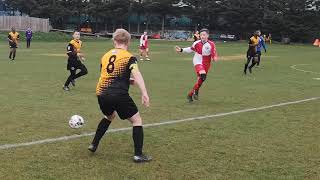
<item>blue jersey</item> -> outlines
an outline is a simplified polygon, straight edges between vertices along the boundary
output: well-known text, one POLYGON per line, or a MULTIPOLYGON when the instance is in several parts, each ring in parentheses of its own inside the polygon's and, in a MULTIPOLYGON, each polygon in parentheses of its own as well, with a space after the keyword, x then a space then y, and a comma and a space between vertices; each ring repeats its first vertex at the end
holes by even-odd
POLYGON ((261 52, 262 48, 265 50, 266 50, 265 42, 264 41, 262 37, 259 37, 259 42, 257 48, 257 52, 261 52))

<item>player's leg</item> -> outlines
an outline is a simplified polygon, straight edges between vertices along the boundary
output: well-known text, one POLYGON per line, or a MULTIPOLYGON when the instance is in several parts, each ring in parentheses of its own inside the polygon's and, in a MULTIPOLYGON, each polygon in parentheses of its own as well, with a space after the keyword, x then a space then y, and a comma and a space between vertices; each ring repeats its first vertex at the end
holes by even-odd
POLYGON ((15 48, 11 48, 13 49, 12 54, 12 60, 15 60, 16 54, 16 47, 13 47, 15 48))
POLYGON ((80 72, 75 75, 73 79, 74 80, 78 78, 87 74, 88 74, 88 71, 85 65, 83 64, 82 64, 77 68, 80 69, 80 72))
POLYGON ((131 122, 133 127, 132 136, 134 144, 134 156, 133 158, 134 162, 146 162, 151 161, 152 158, 148 156, 143 154, 143 143, 144 139, 143 126, 142 119, 138 111, 138 109, 136 105, 132 99, 129 95, 123 95, 119 97, 119 103, 116 108, 116 110, 118 114, 121 119, 127 119, 131 122))
POLYGON ((142 119, 138 111, 137 113, 130 118, 129 119, 133 126, 132 136, 134 144, 134 161, 139 163, 142 162, 147 162, 152 160, 153 159, 149 156, 143 154, 143 148, 144 136, 142 123, 142 119))
POLYGON ((149 48, 146 48, 145 51, 146 56, 145 54, 146 57, 147 62, 148 61, 152 60, 149 58, 149 48))
POLYGON ((257 64, 258 60, 256 59, 258 59, 257 55, 255 55, 253 56, 251 62, 252 60, 251 66, 249 68, 249 72, 252 73, 252 68, 257 64))
POLYGON ((257 64, 257 68, 260 64, 261 56, 261 51, 259 52, 257 52, 258 59, 257 64))
POLYGON ((144 51, 141 46, 139 50, 140 50, 140 61, 141 61, 145 60, 143 59, 144 53, 144 51))
POLYGON ((31 48, 30 47, 31 40, 29 39, 27 39, 27 48, 31 48))
POLYGON ((244 74, 248 73, 247 72, 248 67, 253 57, 248 53, 247 56, 247 62, 245 63, 244 70, 244 74))
POLYGON ((73 80, 76 74, 76 69, 73 67, 71 67, 69 71, 70 71, 70 74, 65 83, 63 88, 65 91, 69 91, 70 90, 69 87, 70 82, 73 80))
POLYGON ((12 59, 13 49, 14 48, 10 47, 9 55, 9 59, 12 59))
POLYGON ((199 90, 203 83, 206 79, 207 74, 205 68, 202 64, 199 64, 195 66, 195 70, 197 74, 198 78, 198 79, 194 86, 188 94, 187 100, 188 98, 189 102, 192 102, 194 97, 195 100, 198 100, 198 96, 199 90))
POLYGON ((89 151, 94 152, 97 150, 99 143, 102 138, 108 129, 111 123, 115 117, 115 111, 113 103, 112 105, 113 99, 107 96, 98 96, 98 102, 101 110, 105 116, 103 117, 99 123, 94 137, 91 143, 88 148, 89 151))

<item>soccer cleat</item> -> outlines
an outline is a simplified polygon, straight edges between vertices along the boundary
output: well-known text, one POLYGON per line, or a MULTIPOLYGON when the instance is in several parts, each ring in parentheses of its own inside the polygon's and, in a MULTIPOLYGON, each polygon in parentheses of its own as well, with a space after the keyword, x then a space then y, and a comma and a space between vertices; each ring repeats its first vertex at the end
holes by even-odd
POLYGON ((146 61, 151 61, 151 59, 150 58, 146 58, 146 61))
POLYGON ((75 80, 72 80, 71 82, 72 86, 76 87, 75 86, 75 80))
POLYGON ((70 88, 68 86, 64 86, 63 89, 63 90, 68 91, 70 91, 70 88))
POLYGON ((195 90, 193 96, 194 101, 195 100, 199 100, 199 90, 195 90))
POLYGON ((90 144, 88 148, 88 150, 92 152, 93 153, 97 150, 98 146, 99 145, 90 144))
POLYGON ((150 162, 152 159, 152 157, 147 155, 143 155, 139 156, 135 156, 134 155, 133 160, 135 163, 139 163, 150 162))
POLYGON ((193 102, 193 100, 192 96, 189 96, 188 94, 187 98, 189 102, 189 103, 193 102))
POLYGON ((144 59, 142 58, 140 58, 140 61, 144 61, 144 59))

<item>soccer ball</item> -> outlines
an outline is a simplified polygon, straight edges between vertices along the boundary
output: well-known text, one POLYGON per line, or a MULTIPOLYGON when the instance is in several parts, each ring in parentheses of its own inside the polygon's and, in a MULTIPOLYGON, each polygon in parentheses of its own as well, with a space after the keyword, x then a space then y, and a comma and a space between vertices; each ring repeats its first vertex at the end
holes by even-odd
POLYGON ((81 116, 77 115, 73 115, 70 119, 69 122, 69 126, 74 129, 76 129, 81 128, 84 124, 84 120, 81 116))

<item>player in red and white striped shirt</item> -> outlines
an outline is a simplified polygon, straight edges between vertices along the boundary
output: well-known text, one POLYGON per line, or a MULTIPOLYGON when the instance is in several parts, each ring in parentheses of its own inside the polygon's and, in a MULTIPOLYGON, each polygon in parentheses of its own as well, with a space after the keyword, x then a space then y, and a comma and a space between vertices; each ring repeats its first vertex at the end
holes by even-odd
POLYGON ((145 56, 146 59, 144 60, 150 61, 149 54, 149 45, 147 33, 148 32, 144 31, 144 34, 141 35, 140 42, 140 60, 143 60, 143 56, 145 56))
POLYGON ((207 73, 208 73, 211 66, 211 61, 217 61, 218 59, 217 53, 216 51, 216 47, 213 41, 208 40, 209 36, 209 32, 208 29, 204 29, 200 30, 200 39, 201 40, 195 41, 191 47, 183 48, 176 46, 176 51, 178 52, 191 53, 195 53, 194 55, 193 62, 198 79, 196 83, 192 89, 188 94, 187 98, 188 98, 189 102, 193 102, 193 99, 198 100, 198 98, 199 90, 201 86, 206 79, 207 73))

